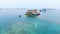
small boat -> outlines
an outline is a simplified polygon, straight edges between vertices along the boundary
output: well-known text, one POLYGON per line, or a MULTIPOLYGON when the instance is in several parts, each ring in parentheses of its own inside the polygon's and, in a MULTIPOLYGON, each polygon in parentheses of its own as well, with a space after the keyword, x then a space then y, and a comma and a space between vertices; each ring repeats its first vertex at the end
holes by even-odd
POLYGON ((19 15, 19 19, 21 16, 22 15, 19 15))
POLYGON ((25 15, 28 16, 37 16, 41 14, 35 9, 36 10, 28 10, 25 15))

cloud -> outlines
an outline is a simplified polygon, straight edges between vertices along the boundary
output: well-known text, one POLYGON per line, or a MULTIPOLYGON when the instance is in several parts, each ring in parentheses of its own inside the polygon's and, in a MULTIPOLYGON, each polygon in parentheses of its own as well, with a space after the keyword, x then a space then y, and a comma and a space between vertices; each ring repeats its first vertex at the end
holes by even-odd
POLYGON ((15 8, 60 8, 60 0, 0 0, 0 7, 4 7, 15 8))
POLYGON ((59 6, 60 6, 59 2, 60 3, 60 1, 59 0, 19 0, 19 2, 17 2, 17 5, 19 7, 20 6, 20 7, 25 7, 25 8, 60 8, 59 6), (20 3, 20 1, 22 2, 20 3), (20 4, 19 3, 20 3, 20 4))

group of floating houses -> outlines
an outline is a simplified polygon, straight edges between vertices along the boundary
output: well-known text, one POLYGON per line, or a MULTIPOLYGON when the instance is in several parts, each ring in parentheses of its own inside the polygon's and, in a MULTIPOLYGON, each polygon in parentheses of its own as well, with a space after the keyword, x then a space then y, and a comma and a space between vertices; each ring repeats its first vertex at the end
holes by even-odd
POLYGON ((46 12, 46 9, 44 9, 40 10, 39 9, 39 13, 38 11, 37 9, 31 10, 28 9, 25 15, 28 16, 39 16, 40 14, 41 11, 42 13, 42 10, 45 12, 46 12))
POLYGON ((37 16, 41 14, 35 9, 36 10, 27 10, 26 14, 24 15, 29 16, 37 16))

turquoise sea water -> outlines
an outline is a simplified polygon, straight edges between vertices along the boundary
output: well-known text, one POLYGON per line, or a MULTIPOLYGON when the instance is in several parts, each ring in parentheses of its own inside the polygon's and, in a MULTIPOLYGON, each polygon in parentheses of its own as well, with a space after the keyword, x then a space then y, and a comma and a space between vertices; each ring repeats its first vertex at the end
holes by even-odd
POLYGON ((40 16, 36 17, 28 17, 23 14, 25 14, 27 10, 25 9, 16 9, 12 8, 14 9, 1 9, 0 12, 0 34, 60 34, 60 10, 48 10, 45 12, 41 12, 40 16), (20 19, 19 16, 19 15, 21 15, 20 19))

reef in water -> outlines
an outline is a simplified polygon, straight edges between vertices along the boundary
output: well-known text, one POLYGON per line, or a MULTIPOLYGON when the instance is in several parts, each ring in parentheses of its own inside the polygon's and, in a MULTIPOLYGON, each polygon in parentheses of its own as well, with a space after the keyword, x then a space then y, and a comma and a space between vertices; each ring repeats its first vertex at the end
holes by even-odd
POLYGON ((32 23, 28 22, 30 23, 26 22, 18 22, 16 23, 15 23, 10 26, 6 29, 1 32, 1 34, 40 34, 40 28, 38 26, 40 25, 37 23, 32 23))

